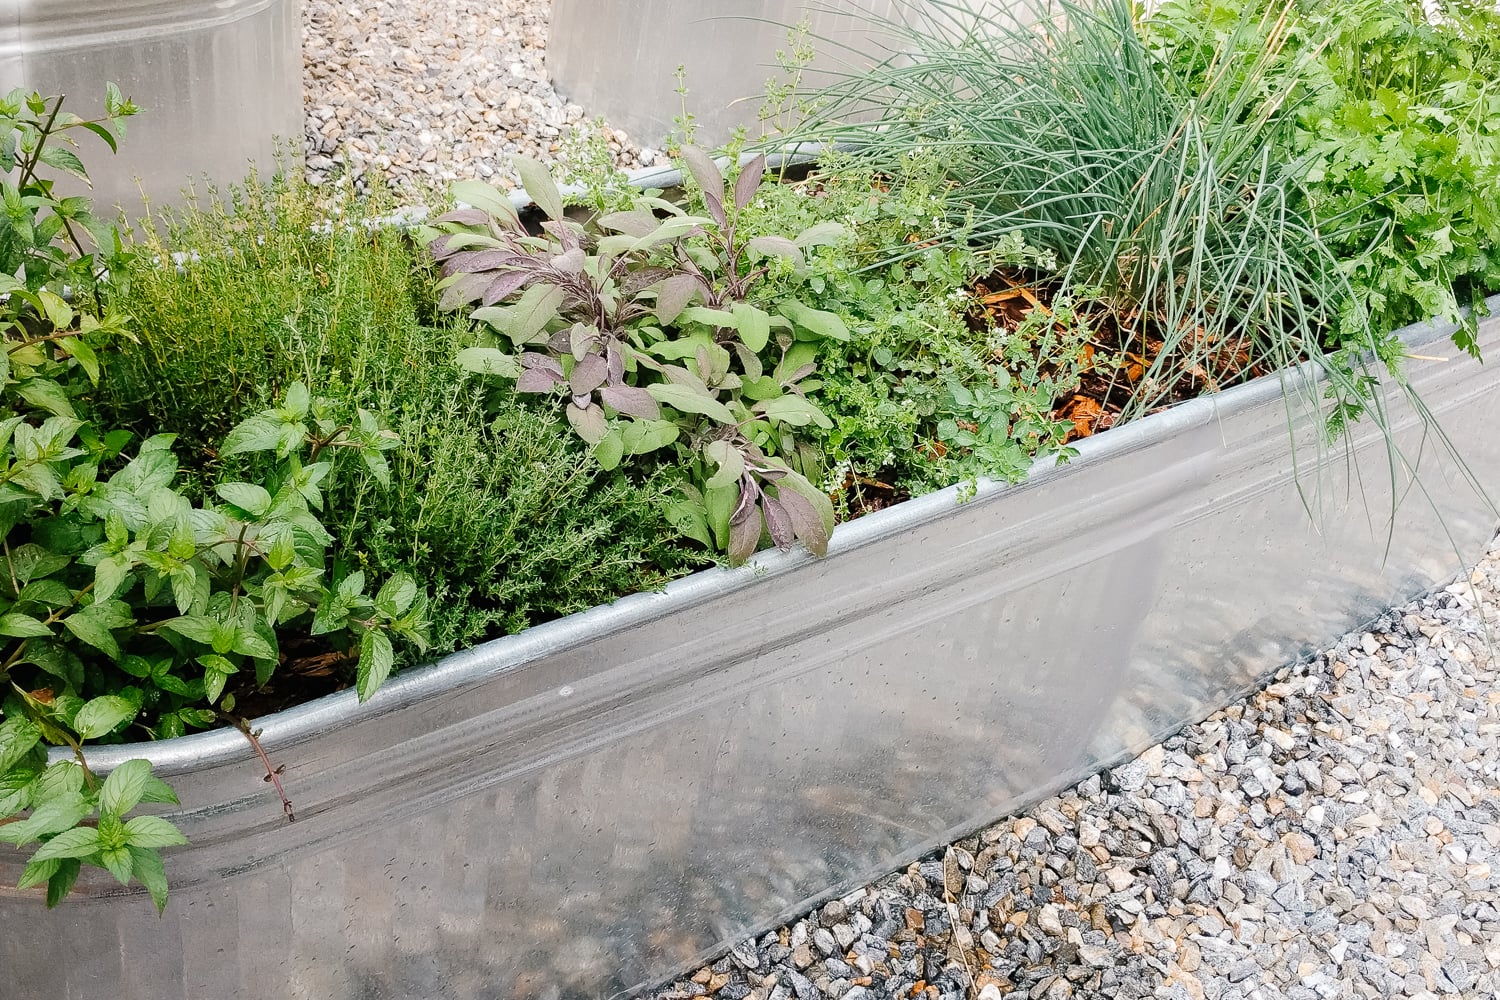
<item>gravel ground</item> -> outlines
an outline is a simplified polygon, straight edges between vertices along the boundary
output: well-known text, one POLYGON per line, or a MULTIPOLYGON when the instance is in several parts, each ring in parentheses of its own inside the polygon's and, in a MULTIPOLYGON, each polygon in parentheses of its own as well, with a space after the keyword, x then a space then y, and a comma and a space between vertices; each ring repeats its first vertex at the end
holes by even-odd
MULTIPOLYGON (((583 108, 562 101, 549 84, 545 60, 550 0, 304 0, 304 99, 307 111, 305 145, 310 179, 319 181, 348 172, 359 186, 383 174, 394 187, 423 187, 463 176, 513 182, 507 162, 514 153, 555 160, 565 151, 565 137, 580 125, 590 125, 583 108)), ((625 169, 655 162, 656 154, 635 148, 624 133, 609 129, 606 142, 618 165, 625 169)))
POLYGON ((1500 996, 1500 689, 1475 594, 1493 635, 1500 620, 1499 542, 1466 584, 1459 582, 1345 637, 1314 661, 1281 672, 1262 690, 1124 764, 754 941, 743 941, 719 962, 650 995, 656 1000, 712 995, 723 1000, 877 1000, 998 1000, 1003 997, 1234 1000, 1500 996))

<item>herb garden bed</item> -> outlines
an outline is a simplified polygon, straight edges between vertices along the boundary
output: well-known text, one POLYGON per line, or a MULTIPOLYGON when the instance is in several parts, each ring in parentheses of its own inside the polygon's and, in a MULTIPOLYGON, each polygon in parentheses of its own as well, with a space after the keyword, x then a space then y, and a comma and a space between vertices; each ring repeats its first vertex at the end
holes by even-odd
MULTIPOLYGON (((351 690, 257 721, 296 801, 298 822, 285 824, 261 765, 232 730, 90 753, 95 768, 145 755, 188 805, 173 815, 192 843, 171 856, 174 901, 162 920, 143 919, 150 901, 100 884, 72 900, 44 940, 5 936, 0 959, 24 987, 82 990, 101 981, 123 998, 265 993, 322 997, 614 995, 661 979, 737 939, 1041 797, 1203 715, 1263 675, 1447 577, 1494 533, 1493 509, 1438 461, 1420 470, 1441 517, 1408 496, 1389 539, 1365 517, 1388 502, 1389 483, 1350 480, 1342 453, 1294 475, 1281 380, 1273 376, 1081 441, 1077 458, 1014 487, 985 486, 965 504, 949 489, 841 526, 826 558, 771 552, 741 570, 716 570, 461 653, 394 679, 363 706, 351 690), (1299 479, 1326 515, 1313 522, 1298 497, 1299 479)), ((1413 382, 1445 425, 1489 426, 1500 414, 1494 376, 1476 364, 1415 362, 1413 382)), ((1500 443, 1480 435, 1465 456, 1481 482, 1500 476, 1500 443)), ((41 908, 39 897, 0 889, 0 915, 13 927, 41 908)), ((1414 353, 1438 350, 1452 331, 1434 324, 1406 332, 1414 353)), ((1365 430, 1357 456, 1381 456, 1385 438, 1365 430)), ((1403 414, 1397 438, 1412 445, 1422 425, 1403 414)), ((1500 321, 1485 320, 1480 339, 1500 351, 1500 321)))
POLYGON ((0 102, 5 127, 0 472, 0 840, 23 849, 0 857, 0 966, 30 994, 108 986, 116 996, 606 996, 632 991, 1137 750, 1472 560, 1494 533, 1498 445, 1495 377, 1450 353, 1500 350, 1498 222, 1485 199, 1500 168, 1483 75, 1496 56, 1483 10, 1440 30, 1400 0, 1366 0, 1414 34, 1382 42, 1379 60, 1454 63, 1456 78, 1411 100, 1445 102, 1437 113, 1362 119, 1365 45, 1337 20, 1245 8, 1226 37, 1211 12, 1169 4, 1146 18, 1120 0, 1067 12, 1044 33, 973 17, 967 29, 910 29, 915 60, 848 79, 809 105, 774 87, 770 100, 820 152, 817 171, 792 176, 736 139, 718 164, 684 136, 675 173, 630 179, 587 163, 563 190, 541 163, 515 161, 531 204, 485 183, 460 181, 421 226, 392 226, 388 203, 281 175, 118 236, 82 199, 60 199, 39 168, 83 174, 61 142, 85 129, 113 144, 135 105, 114 89, 94 121, 18 91, 0 102), (1455 122, 1468 151, 1434 196, 1431 163, 1370 196, 1367 172, 1322 137, 1338 117, 1414 147, 1455 122))

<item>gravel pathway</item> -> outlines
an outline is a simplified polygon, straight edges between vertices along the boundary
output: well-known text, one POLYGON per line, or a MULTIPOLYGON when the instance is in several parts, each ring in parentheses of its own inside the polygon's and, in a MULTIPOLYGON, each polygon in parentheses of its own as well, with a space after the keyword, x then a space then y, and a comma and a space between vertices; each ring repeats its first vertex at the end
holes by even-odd
MULTIPOLYGON (((511 181, 508 160, 516 153, 555 160, 564 151, 567 134, 589 123, 583 108, 565 102, 552 90, 545 67, 550 0, 304 0, 304 99, 307 112, 305 144, 309 177, 316 182, 348 171, 361 188, 373 176, 384 175, 394 187, 427 186, 462 176, 511 181)), ((625 169, 655 162, 656 153, 638 151, 623 132, 608 130, 607 144, 618 165, 625 169)))
POLYGON ((1279 672, 1267 687, 1126 763, 770 934, 740 944, 714 965, 651 995, 656 1000, 712 995, 723 1000, 877 1000, 967 1000, 1164 997, 1173 1000, 1500 997, 1500 683, 1473 594, 1479 593, 1491 634, 1500 635, 1500 547, 1498 542, 1467 584, 1457 583, 1342 639, 1315 661, 1279 672))

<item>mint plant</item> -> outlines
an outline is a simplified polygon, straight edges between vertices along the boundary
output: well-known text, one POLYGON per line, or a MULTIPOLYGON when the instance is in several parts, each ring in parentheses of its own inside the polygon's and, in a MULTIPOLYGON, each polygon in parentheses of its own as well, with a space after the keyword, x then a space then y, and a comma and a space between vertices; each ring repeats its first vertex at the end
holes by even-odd
POLYGON ((807 478, 810 455, 800 447, 799 428, 832 424, 808 394, 820 340, 848 340, 849 332, 840 318, 789 295, 756 305, 751 292, 774 269, 803 267, 803 249, 840 234, 837 224, 818 224, 796 236, 741 237, 736 223, 765 178, 766 158, 757 156, 742 168, 731 190, 713 159, 694 147, 685 147, 682 156, 702 193, 707 216, 691 215, 653 192, 639 195, 631 209, 604 215, 593 229, 566 217, 556 183, 539 163, 517 160, 525 189, 546 218, 537 235, 528 231, 507 197, 488 185, 462 181, 452 192, 469 206, 439 217, 425 235, 444 273, 442 305, 480 304, 472 314, 509 341, 509 350, 488 343, 461 352, 457 363, 470 370, 513 379, 517 391, 554 397, 602 467, 614 468, 627 458, 669 449, 690 468, 692 481, 669 513, 679 530, 739 562, 755 552, 764 536, 783 549, 799 540, 815 553, 825 551, 833 520, 832 503, 807 478))
POLYGON ((132 434, 98 424, 87 405, 105 372, 111 341, 132 336, 128 316, 81 311, 63 297, 70 292, 81 306, 106 276, 107 261, 87 251, 75 227, 82 226, 119 261, 119 239, 89 211, 87 199, 57 199, 36 170, 43 163, 87 178, 77 156, 52 143, 65 129, 84 128, 114 144, 119 120, 134 109, 111 88, 106 118, 92 122, 61 114, 61 99, 32 97, 0 101, 0 160, 14 175, 3 178, 5 206, 0 246, 8 272, 0 280, 0 673, 0 842, 34 849, 20 880, 22 889, 45 884, 49 906, 66 897, 85 864, 103 868, 123 884, 138 880, 162 908, 168 887, 159 849, 185 842, 181 832, 160 816, 126 816, 140 804, 177 801, 144 760, 127 761, 101 780, 87 767, 86 741, 119 742, 136 734, 165 738, 226 720, 253 736, 234 712, 237 686, 265 685, 281 662, 278 631, 294 625, 360 648, 355 686, 363 700, 387 677, 394 659, 392 635, 422 648, 426 600, 410 577, 398 573, 368 597, 363 572, 326 580, 332 537, 320 522, 323 488, 345 456, 358 456, 356 471, 388 482, 384 453, 400 442, 363 410, 347 420, 297 382, 276 407, 238 423, 219 452, 221 459, 242 456, 255 475, 212 487, 213 499, 195 503, 179 483, 172 434, 149 435, 126 457, 132 434), (69 747, 73 759, 48 763, 47 746, 69 747))
POLYGON ((59 197, 53 192, 54 182, 38 173, 45 166, 87 181, 87 173, 74 148, 73 134, 82 131, 98 136, 113 152, 125 134, 125 119, 140 111, 113 83, 106 87, 105 114, 90 120, 62 110, 63 97, 45 97, 16 88, 0 101, 0 203, 0 293, 10 296, 3 309, 13 320, 21 309, 38 304, 15 291, 34 293, 47 286, 59 293, 64 285, 75 291, 95 292, 106 262, 102 256, 117 250, 116 234, 111 224, 94 214, 88 197, 59 197))

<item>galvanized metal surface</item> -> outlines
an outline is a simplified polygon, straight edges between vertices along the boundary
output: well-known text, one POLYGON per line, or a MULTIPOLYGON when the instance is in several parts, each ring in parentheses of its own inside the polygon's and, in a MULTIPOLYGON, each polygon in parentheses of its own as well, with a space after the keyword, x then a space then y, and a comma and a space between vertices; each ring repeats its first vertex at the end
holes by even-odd
POLYGON ((0 89, 22 87, 49 95, 67 95, 67 109, 89 117, 101 114, 106 82, 114 82, 146 112, 127 121, 128 136, 116 157, 98 140, 84 136, 81 152, 92 177, 96 201, 102 206, 123 205, 132 216, 142 213, 142 190, 156 205, 175 202, 191 179, 201 188, 204 176, 220 184, 243 180, 252 160, 265 169, 273 165, 276 137, 291 142, 300 157, 302 126, 301 0, 0 0, 0 89))
MULTIPOLYGON (((1421 489, 1398 477, 1404 499, 1390 534, 1381 526, 1392 494, 1382 442, 1365 426, 1354 465, 1338 450, 1318 468, 1304 427, 1295 468, 1281 383, 1270 379, 1200 400, 1083 442, 1075 461, 1014 488, 984 486, 965 504, 950 490, 841 526, 827 559, 770 553, 743 571, 715 571, 462 653, 394 680, 363 707, 348 692, 265 719, 263 740, 285 771, 299 821, 289 826, 242 738, 223 732, 94 753, 98 766, 144 754, 175 782, 185 805, 176 817, 194 843, 169 855, 174 900, 160 921, 140 894, 111 895, 107 876, 45 918, 35 897, 0 889, 0 924, 29 931, 0 935, 0 966, 25 1000, 71 999, 612 997, 665 977, 726 943, 1031 802, 1211 711, 1263 674, 1453 574, 1495 531, 1495 512, 1399 407, 1400 440, 1419 465, 1421 489), (1299 482, 1321 510, 1314 521, 1299 500, 1299 482)), ((1483 483, 1500 482, 1500 398, 1493 369, 1462 359, 1411 362, 1412 378, 1483 483)), ((1451 354, 1443 328, 1412 331, 1419 355, 1451 354)), ((1486 352, 1500 352, 1500 319, 1481 324, 1486 352)), ((14 885, 19 865, 0 854, 0 885, 14 885)))
MULTIPOLYGON (((788 29, 806 19, 817 56, 801 76, 803 93, 887 56, 897 42, 881 24, 922 15, 924 8, 939 8, 922 0, 553 0, 546 66, 555 86, 561 94, 627 132, 641 145, 659 145, 672 130, 683 103, 677 93, 676 69, 683 67, 688 92, 687 109, 695 116, 701 142, 715 146, 727 140, 736 126, 756 124, 769 78, 787 79, 776 54, 788 49, 788 29)), ((1001 18, 1041 8, 1037 0, 959 0, 958 4, 1001 18)))

